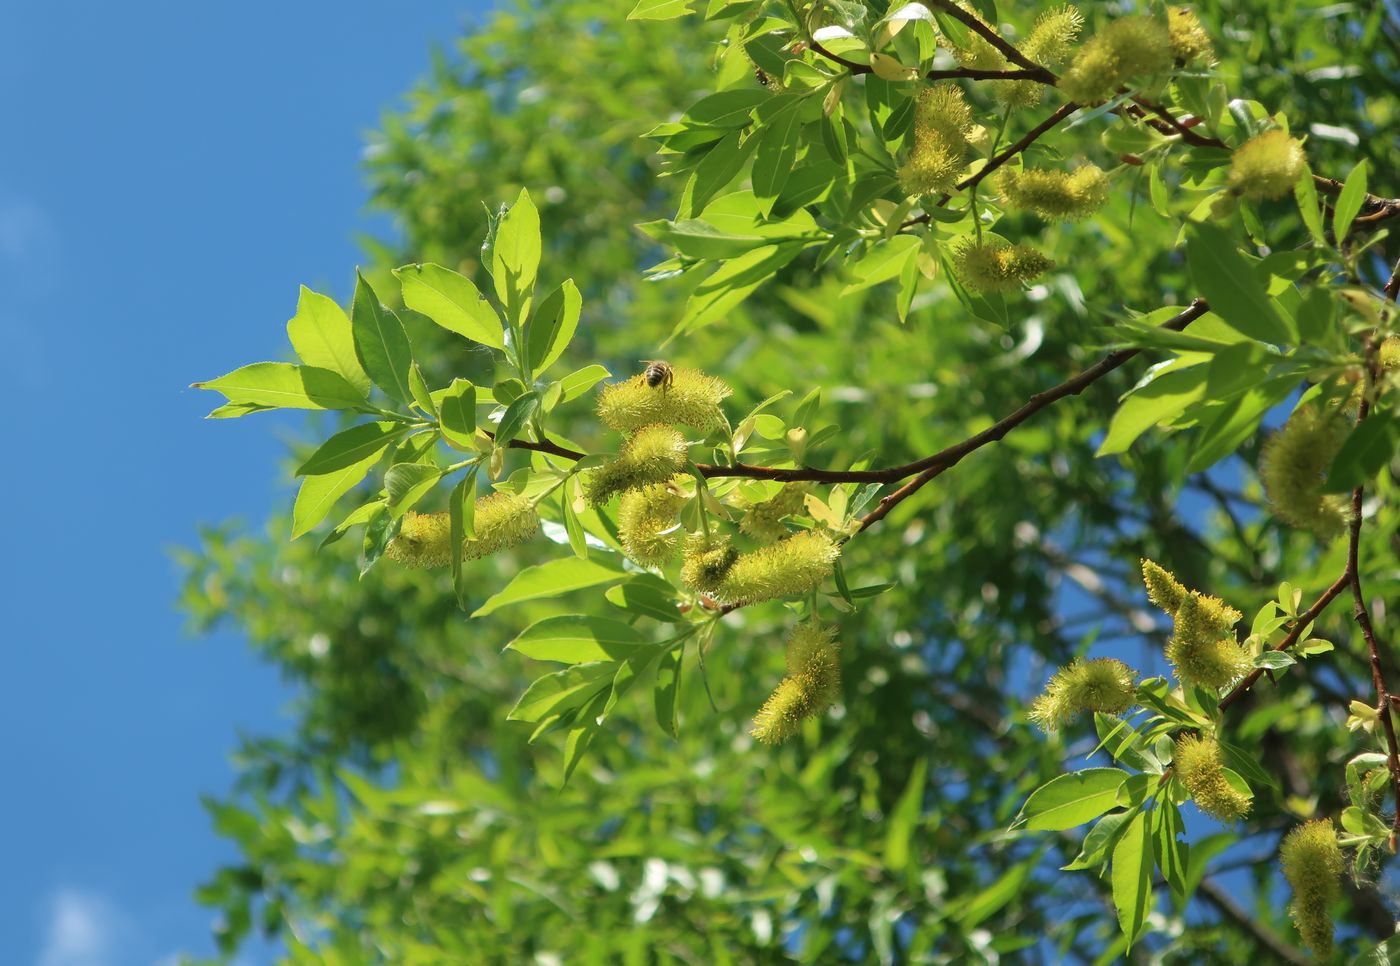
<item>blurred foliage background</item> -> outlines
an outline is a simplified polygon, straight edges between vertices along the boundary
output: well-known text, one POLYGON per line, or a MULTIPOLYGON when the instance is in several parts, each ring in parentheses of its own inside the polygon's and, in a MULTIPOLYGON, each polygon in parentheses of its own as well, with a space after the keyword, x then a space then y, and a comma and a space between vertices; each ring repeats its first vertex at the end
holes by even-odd
MULTIPOLYGON (((315 536, 290 544, 286 512, 257 527, 225 522, 181 555, 187 576, 181 605, 197 629, 231 625, 299 687, 295 728, 284 737, 243 740, 238 790, 208 808, 242 859, 213 873, 198 895, 223 913, 222 944, 231 955, 251 929, 280 934, 294 963, 1109 962, 1122 955, 1105 882, 1057 871, 1078 851, 1077 838, 1018 837, 1005 831, 1027 792, 1094 748, 1086 729, 1046 740, 1022 713, 1052 666, 1084 652, 1159 671, 1165 623, 1148 609, 1134 571, 1145 554, 1250 613, 1286 578, 1314 594, 1340 569, 1337 558, 1258 515, 1252 444, 1209 476, 1186 476, 1184 450, 1171 436, 1144 437, 1122 461, 1092 458, 1106 417, 1146 364, 1133 363, 965 461, 849 547, 845 566, 854 583, 900 585, 842 622, 846 684, 839 711, 781 749, 758 746, 747 735, 748 719, 781 673, 784 612, 776 603, 733 614, 706 657, 714 710, 696 673, 683 679, 681 738, 665 737, 644 701, 623 709, 566 787, 558 788, 560 750, 504 716, 537 667, 501 648, 532 613, 466 619, 445 576, 378 567, 360 581, 351 540, 317 551, 315 536)), ((638 137, 707 92, 722 30, 693 18, 659 25, 626 21, 629 0, 549 0, 511 5, 434 57, 430 74, 370 141, 367 166, 376 204, 397 218, 397 237, 366 241, 375 280, 405 261, 433 261, 476 274, 486 210, 528 188, 542 210, 546 285, 572 275, 584 294, 583 320, 566 364, 601 362, 620 375, 659 355, 693 281, 644 281, 641 270, 666 256, 633 225, 673 214, 680 185, 659 177, 653 143, 638 137)), ((846 280, 800 258, 721 322, 669 345, 665 357, 720 374, 735 387, 737 412, 782 389, 823 388, 822 419, 841 428, 812 462, 841 467, 873 453, 883 465, 915 458, 963 438, 1101 355, 1104 310, 1183 304, 1193 295, 1170 223, 1122 188, 1091 227, 1052 227, 1041 236, 1060 266, 1005 332, 969 318, 945 287, 927 286, 903 326, 884 287, 838 298, 846 280)), ((1342 608, 1318 628, 1340 644, 1336 660, 1257 689, 1235 712, 1239 736, 1258 739, 1279 784, 1234 831, 1192 818, 1194 899, 1178 908, 1165 893, 1136 959, 1178 963, 1268 961, 1296 945, 1273 855, 1280 835, 1313 809, 1335 810, 1349 744, 1339 723, 1349 698, 1369 690, 1342 608)), ((1400 21, 1392 5, 1253 0, 1197 3, 1232 84, 1308 132, 1313 169, 1338 176, 1363 156, 1381 181, 1395 170, 1400 21)), ((427 325, 409 330, 433 385, 458 374, 485 383, 491 359, 427 325)), ((1394 930, 1389 878, 1350 893, 1339 916, 1345 949, 1394 930)), ((1367 528, 1368 587, 1382 600, 1400 588, 1391 517, 1367 528)), ((558 553, 544 541, 474 565, 474 607, 519 568, 558 553)), ((1009 21, 1035 15, 1029 3, 1001 13, 1009 21)))

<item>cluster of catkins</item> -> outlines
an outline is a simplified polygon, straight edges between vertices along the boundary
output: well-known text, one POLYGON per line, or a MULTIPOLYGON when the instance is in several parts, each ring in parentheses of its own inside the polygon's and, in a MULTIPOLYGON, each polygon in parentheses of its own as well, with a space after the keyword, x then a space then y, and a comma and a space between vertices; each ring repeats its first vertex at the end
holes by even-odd
MULTIPOLYGON (((1076 49, 1084 18, 1068 4, 1042 13, 1018 48, 1029 60, 1051 70, 1065 69, 1056 86, 1073 103, 1092 105, 1107 101, 1133 85, 1163 77, 1175 69, 1208 67, 1216 61, 1211 41, 1194 12, 1183 6, 1168 7, 1165 20, 1143 14, 1113 19, 1076 49)), ((917 198, 933 194, 952 195, 967 172, 973 144, 981 133, 962 88, 948 80, 923 88, 916 101, 910 149, 897 174, 904 194, 917 198)), ((1031 211, 1046 221, 1080 220, 1094 213, 1108 197, 1108 175, 1095 165, 1086 164, 1072 170, 1007 168, 996 180, 1001 202, 1007 210, 1031 211)), ((1054 267, 1054 262, 1032 246, 981 235, 956 242, 949 253, 953 273, 965 288, 978 292, 1012 291, 1054 267)), ((1307 167, 1301 143, 1281 130, 1269 130, 1247 141, 1234 154, 1227 182, 1232 195, 1253 199, 1277 198, 1289 192, 1307 167)), ((964 68, 992 71, 1014 69, 1003 53, 973 30, 960 45, 943 36, 939 41, 964 68)), ((1033 106, 1042 100, 1047 85, 1029 80, 996 80, 987 85, 992 97, 1008 110, 1033 106)), ((976 10, 960 0, 962 10, 986 23, 976 10)))
MULTIPOLYGON (((646 566, 665 566, 683 549, 682 581, 689 589, 721 605, 747 604, 808 593, 831 575, 841 547, 826 530, 791 531, 782 520, 803 510, 806 488, 801 484, 788 484, 764 501, 742 501, 739 531, 760 546, 743 553, 713 526, 685 537, 678 517, 687 498, 687 444, 676 424, 709 432, 725 422, 719 404, 731 391, 723 382, 694 369, 671 368, 665 381, 650 380, 643 374, 602 390, 597 408, 602 423, 628 435, 617 458, 590 472, 584 483, 585 497, 596 506, 619 494, 617 517, 619 540, 627 557, 646 566)), ((808 620, 793 631, 787 647, 787 674, 756 717, 752 734, 765 743, 780 743, 795 734, 803 720, 823 714, 839 694, 840 668, 834 629, 808 620)))

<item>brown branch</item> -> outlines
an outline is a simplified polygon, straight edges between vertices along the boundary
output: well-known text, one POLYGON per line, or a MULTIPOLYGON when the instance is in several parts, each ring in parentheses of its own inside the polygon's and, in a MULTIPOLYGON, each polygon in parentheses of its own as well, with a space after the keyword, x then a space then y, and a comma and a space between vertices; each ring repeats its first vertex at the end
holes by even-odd
MULTIPOLYGON (((1024 68, 993 70, 970 68, 958 68, 942 70, 930 70, 923 75, 925 79, 932 81, 950 79, 989 80, 1035 80, 1045 83, 1045 71, 1039 68, 1034 70, 1024 68)), ((874 69, 867 64, 862 64, 835 53, 820 42, 814 40, 809 43, 809 49, 823 57, 843 67, 853 75, 862 75, 872 73, 874 69)))
MULTIPOLYGON (((1069 395, 1077 395, 1100 378, 1122 365, 1139 353, 1138 349, 1122 349, 1111 353, 1098 363, 1053 388, 1034 395, 1018 409, 981 432, 926 458, 898 469, 917 470, 919 474, 897 491, 882 498, 876 508, 861 518, 859 530, 864 530, 883 519, 894 506, 906 499, 929 481, 956 464, 967 455, 988 444, 1002 439, 1011 431, 1051 404, 1069 395)), ((1162 329, 1180 331, 1210 310, 1206 300, 1197 298, 1180 313, 1161 325, 1162 329)))
POLYGON ((1054 84, 1057 79, 1055 74, 1027 57, 1013 45, 1000 36, 998 32, 975 14, 948 0, 933 0, 932 5, 958 20, 993 46, 1009 61, 1030 72, 1047 84, 1054 84))
MULTIPOLYGON (((1332 601, 1348 587, 1352 575, 1347 571, 1322 593, 1312 606, 1299 617, 1289 632, 1272 650, 1283 651, 1297 642, 1299 638, 1317 619, 1332 601)), ((1224 711, 1246 693, 1263 674, 1265 669, 1257 668, 1238 683, 1217 705, 1219 710, 1224 711)))

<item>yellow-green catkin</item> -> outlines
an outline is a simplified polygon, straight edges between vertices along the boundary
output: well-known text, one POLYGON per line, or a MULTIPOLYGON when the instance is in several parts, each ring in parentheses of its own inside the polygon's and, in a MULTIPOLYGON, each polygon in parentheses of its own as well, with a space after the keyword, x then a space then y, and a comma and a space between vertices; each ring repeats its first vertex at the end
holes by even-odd
POLYGON ((641 427, 626 440, 618 457, 588 473, 584 481, 584 493, 589 502, 595 506, 604 503, 614 494, 668 481, 685 469, 688 455, 687 443, 682 433, 671 426, 659 424, 641 427))
POLYGON ((751 552, 739 555, 728 569, 714 594, 724 602, 749 604, 807 593, 833 574, 835 560, 840 554, 840 548, 830 534, 819 529, 802 532, 751 552))
POLYGON ((954 249, 952 255, 953 268, 958 280, 967 288, 979 292, 1013 290, 1019 288, 1022 284, 1054 267, 1054 261, 1030 246, 992 239, 979 242, 970 239, 954 249))
POLYGON ((1283 427, 1276 431, 1265 444, 1260 454, 1259 477, 1274 513, 1292 526, 1308 530, 1324 540, 1332 539, 1344 530, 1352 518, 1349 497, 1322 493, 1326 471, 1347 436, 1348 424, 1342 415, 1311 405, 1306 405, 1294 411, 1283 427))
POLYGON ((409 510, 403 516, 399 532, 385 549, 384 556, 410 568, 429 569, 448 565, 451 559, 450 518, 448 512, 424 513, 409 510))
POLYGON ((1167 18, 1172 54, 1178 64, 1185 66, 1210 66, 1216 62, 1212 41, 1192 9, 1181 6, 1172 6, 1167 8, 1167 18))
POLYGON ((1283 840, 1280 850, 1282 871, 1293 892, 1290 913, 1304 941, 1318 958, 1325 961, 1330 958, 1333 945, 1333 926, 1331 908, 1340 897, 1340 881, 1345 864, 1331 819, 1319 819, 1294 828, 1283 840))
POLYGON ((617 518, 619 540, 626 556, 645 566, 661 566, 673 559, 681 544, 682 534, 677 521, 677 515, 685 499, 673 482, 653 484, 624 493, 619 503, 617 518))
POLYGON ((1028 717, 1045 731, 1050 732, 1077 719, 1081 713, 1099 712, 1116 716, 1126 712, 1136 701, 1138 672, 1119 660, 1107 658, 1075 660, 1052 675, 1041 695, 1032 702, 1028 717))
MULTIPOLYGON (((538 513, 527 498, 507 492, 496 492, 477 501, 474 514, 474 537, 463 542, 462 560, 477 559, 520 544, 532 537, 539 529, 538 513)), ((403 518, 399 532, 385 549, 385 556, 409 567, 429 569, 448 565, 451 561, 451 516, 445 511, 426 513, 408 511, 403 518)))
POLYGON ((1150 601, 1169 615, 1174 617, 1188 591, 1172 574, 1153 561, 1145 558, 1141 560, 1142 575, 1150 601))
POLYGON ((474 512, 474 536, 465 542, 463 548, 463 560, 480 558, 524 543, 539 531, 539 516, 530 500, 522 495, 499 491, 477 501, 474 512))
POLYGON ((598 403, 599 418, 608 427, 620 432, 630 432, 652 424, 686 425, 707 432, 725 424, 720 404, 733 390, 723 381, 692 368, 672 367, 670 384, 648 385, 645 374, 640 374, 622 382, 606 386, 600 392, 598 403))
MULTIPOLYGON (((1024 55, 1032 61, 1051 70, 1059 69, 1068 59, 1074 43, 1082 30, 1083 19, 1076 7, 1065 5, 1040 14, 1027 39, 1019 48, 1024 55)), ((1023 108, 1035 106, 1044 98, 1045 85, 1033 80, 994 81, 991 86, 993 96, 1000 102, 1012 108, 1023 108)), ((1011 66, 1003 61, 1002 67, 1011 66)))
POLYGON ((913 147, 907 160, 898 170, 897 175, 902 188, 908 196, 918 196, 938 192, 952 192, 965 167, 969 145, 968 136, 973 126, 972 113, 961 88, 951 82, 941 82, 932 85, 922 91, 916 104, 913 131, 913 147))
POLYGON ((1076 55, 1068 70, 1061 76, 1058 86, 1061 92, 1074 103, 1097 104, 1109 99, 1132 78, 1164 73, 1171 69, 1174 61, 1171 38, 1166 26, 1149 16, 1137 15, 1113 20, 1086 42, 1076 55))
POLYGON ((1254 199, 1273 199, 1289 194, 1305 170, 1306 158, 1301 142, 1279 129, 1272 129, 1252 137, 1233 152, 1228 179, 1228 183, 1233 192, 1244 197, 1254 199))
POLYGON ((1218 598, 1187 589, 1169 571, 1145 557, 1141 562, 1143 580, 1150 600, 1174 619, 1174 633, 1166 648, 1166 656, 1174 666, 1178 679, 1184 683, 1222 689, 1253 668, 1249 650, 1237 641, 1233 629, 1242 617, 1241 613, 1218 598))
POLYGON ((1214 737, 1187 736, 1177 741, 1174 759, 1176 773, 1183 783, 1200 809, 1207 814, 1223 822, 1237 821, 1247 815, 1251 806, 1251 799, 1232 786, 1225 775, 1219 743, 1214 737))
POLYGON ((836 627, 809 621, 796 626, 791 633, 786 650, 787 674, 756 715, 751 735, 767 745, 785 742, 799 731, 803 721, 819 716, 827 711, 840 695, 841 673, 836 627))
POLYGON ((782 522, 782 518, 800 512, 803 508, 807 488, 802 483, 788 483, 777 494, 765 501, 749 504, 739 522, 741 532, 761 542, 769 543, 787 536, 790 532, 782 522))
MULTIPOLYGON (((1003 54, 977 32, 969 30, 966 34, 965 43, 959 46, 954 44, 944 35, 940 33, 938 43, 950 51, 961 67, 977 70, 1002 70, 1007 68, 1007 62, 1003 54)), ((990 26, 983 16, 970 4, 962 0, 955 0, 957 6, 981 23, 990 26)))
POLYGON ((1165 654, 1174 667, 1177 678, 1184 684, 1223 689, 1252 669, 1252 659, 1248 649, 1236 640, 1233 629, 1243 615, 1219 598, 1191 591, 1183 599, 1175 614, 1174 632, 1166 647, 1165 654))
POLYGON ((685 545, 685 557, 681 571, 681 577, 684 584, 694 592, 711 596, 717 595, 723 583, 739 556, 738 550, 732 546, 728 538, 696 533, 687 538, 685 545))
POLYGON ((1108 192, 1108 175, 1096 165, 1088 164, 1069 172, 1046 169, 1004 170, 997 182, 1003 201, 1008 208, 1032 211, 1047 221, 1079 220, 1095 212, 1106 200, 1108 192))

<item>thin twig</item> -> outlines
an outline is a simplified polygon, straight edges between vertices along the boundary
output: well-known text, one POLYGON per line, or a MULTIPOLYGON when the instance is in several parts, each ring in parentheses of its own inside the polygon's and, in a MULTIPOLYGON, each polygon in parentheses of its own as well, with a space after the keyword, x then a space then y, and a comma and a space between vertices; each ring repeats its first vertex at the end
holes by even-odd
POLYGON ((1055 74, 1027 57, 1013 45, 1000 36, 997 31, 972 12, 961 7, 950 0, 934 0, 934 6, 958 20, 993 46, 1009 61, 1034 74, 1036 79, 1041 79, 1044 83, 1053 84, 1057 79, 1055 74))

